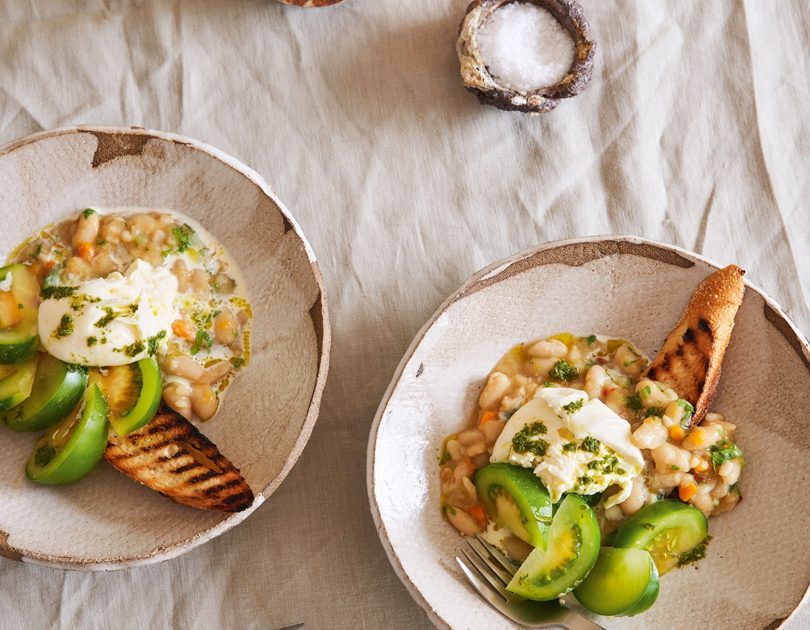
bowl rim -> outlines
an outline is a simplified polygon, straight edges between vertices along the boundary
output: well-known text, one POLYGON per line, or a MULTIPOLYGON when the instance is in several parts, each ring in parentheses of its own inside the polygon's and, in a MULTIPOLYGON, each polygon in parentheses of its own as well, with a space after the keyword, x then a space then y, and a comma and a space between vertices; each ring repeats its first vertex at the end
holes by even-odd
POLYGON ((16 560, 64 570, 107 571, 146 565, 172 559, 226 532, 244 520, 275 492, 292 469, 306 446, 317 420, 330 362, 331 332, 328 303, 323 278, 314 252, 297 221, 259 173, 231 155, 209 144, 180 134, 134 126, 73 125, 41 131, 12 141, 0 146, 0 158, 16 150, 42 140, 66 135, 87 134, 102 136, 142 136, 188 147, 218 161, 243 176, 272 201, 282 214, 284 220, 303 245, 319 292, 318 297, 310 312, 318 339, 318 369, 311 398, 301 430, 279 473, 256 494, 253 504, 243 511, 235 513, 181 541, 165 546, 156 547, 144 554, 87 559, 19 550, 8 544, 7 534, 0 529, 0 556, 16 560))
MULTIPOLYGON (((702 255, 678 246, 627 234, 601 235, 549 241, 497 260, 472 274, 441 303, 415 335, 402 357, 382 398, 371 425, 367 449, 366 476, 367 491, 371 515, 382 546, 395 573, 413 599, 423 610, 436 628, 452 628, 449 624, 430 603, 427 597, 411 579, 390 540, 376 500, 374 471, 377 438, 382 418, 407 366, 417 348, 439 317, 453 304, 474 292, 473 288, 478 284, 493 279, 517 263, 527 260, 540 253, 556 249, 569 248, 584 244, 626 244, 661 250, 678 256, 692 263, 698 262, 720 270, 724 265, 702 255)), ((786 325, 777 329, 804 361, 806 367, 810 372, 810 342, 774 299, 767 295, 763 290, 746 279, 745 286, 761 297, 773 313, 776 319, 786 325)), ((776 628, 781 628, 806 604, 810 604, 810 584, 788 616, 780 620, 776 628)), ((636 252, 622 252, 618 247, 614 252, 603 253, 600 257, 619 254, 640 255, 636 252)), ((525 269, 516 268, 509 276, 517 275, 538 265, 528 264, 525 269)))

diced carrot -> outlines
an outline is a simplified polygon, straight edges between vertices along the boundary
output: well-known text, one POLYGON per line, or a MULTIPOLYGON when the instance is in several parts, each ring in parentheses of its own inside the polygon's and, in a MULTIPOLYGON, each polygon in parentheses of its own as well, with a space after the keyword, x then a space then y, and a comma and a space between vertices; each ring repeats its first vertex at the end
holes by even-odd
POLYGON ((44 269, 46 273, 49 273, 56 265, 56 261, 54 260, 49 260, 44 263, 44 269))
POLYGON ((679 497, 682 501, 687 502, 697 493, 697 485, 693 480, 684 485, 680 485, 678 491, 679 497))
POLYGON ((668 432, 670 439, 674 441, 679 442, 685 437, 685 430, 678 424, 674 424, 668 428, 668 432))
POLYGON ((22 319, 22 314, 17 302, 14 298, 11 292, 5 291, 0 291, 0 328, 11 328, 22 319))
POLYGON ((90 243, 83 242, 76 247, 77 255, 84 260, 87 261, 91 260, 95 254, 95 250, 94 246, 90 243))
POLYGON ((188 323, 185 320, 179 319, 172 322, 172 330, 175 335, 189 340, 193 339, 194 335, 188 323))
POLYGON ((489 411, 484 411, 480 418, 479 422, 479 426, 482 426, 489 422, 498 418, 498 414, 494 411, 488 410, 489 411))
POLYGON ((476 504, 467 511, 477 522, 482 530, 485 530, 487 527, 487 519, 485 511, 481 504, 476 504))
POLYGON ((708 470, 709 466, 708 461, 704 459, 701 459, 701 460, 694 468, 695 471, 700 472, 705 472, 708 470))

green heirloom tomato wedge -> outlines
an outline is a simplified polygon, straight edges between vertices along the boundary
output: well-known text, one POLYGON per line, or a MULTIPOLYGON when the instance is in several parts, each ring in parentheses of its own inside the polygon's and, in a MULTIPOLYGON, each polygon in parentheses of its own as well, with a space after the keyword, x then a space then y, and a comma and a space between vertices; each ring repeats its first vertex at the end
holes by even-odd
POLYGON ((661 576, 676 566, 698 558, 708 539, 708 523, 703 513, 692 506, 676 500, 667 499, 654 503, 643 508, 628 520, 616 533, 612 541, 613 547, 644 549, 650 552, 661 576))
POLYGON ((496 463, 484 467, 477 472, 474 479, 479 499, 497 525, 506 528, 516 536, 535 547, 547 548, 548 529, 552 521, 552 505, 549 495, 540 481, 530 470, 503 463, 496 463))
POLYGON ((553 600, 578 586, 590 571, 597 560, 601 541, 600 527, 593 510, 577 495, 567 495, 561 503, 554 516, 549 532, 547 551, 536 547, 522 564, 506 588, 514 594, 540 601, 553 600))
POLYGON ((89 380, 99 385, 110 408, 109 422, 118 435, 124 436, 144 426, 155 416, 162 397, 162 379, 157 362, 152 356, 131 364, 106 368, 102 370, 93 370, 89 380))
POLYGON ((37 357, 33 357, 19 364, 1 366, 0 377, 0 411, 8 410, 18 405, 27 399, 31 393, 37 366, 37 357))
POLYGON ((86 369, 67 364, 49 355, 40 353, 37 362, 36 371, 30 396, 21 404, 5 414, 4 418, 9 427, 14 430, 31 432, 45 429, 62 420, 73 410, 78 403, 86 386, 87 380, 86 369))
POLYGON ((97 385, 91 384, 85 391, 82 401, 70 415, 38 439, 26 466, 26 475, 32 481, 46 485, 66 485, 79 480, 92 471, 102 458, 107 444, 108 428, 107 419, 109 411, 106 402, 97 385))
POLYGON ((654 603, 659 591, 659 582, 657 569, 649 552, 639 549, 623 549, 608 547, 603 547, 593 568, 583 582, 575 589, 574 594, 579 602, 593 613, 610 616, 617 615, 633 615, 644 611, 654 603))
POLYGON ((33 356, 39 346, 38 324, 39 284, 34 274, 22 264, 13 264, 0 269, 0 286, 9 286, 8 290, 0 290, 0 363, 18 363, 33 356))

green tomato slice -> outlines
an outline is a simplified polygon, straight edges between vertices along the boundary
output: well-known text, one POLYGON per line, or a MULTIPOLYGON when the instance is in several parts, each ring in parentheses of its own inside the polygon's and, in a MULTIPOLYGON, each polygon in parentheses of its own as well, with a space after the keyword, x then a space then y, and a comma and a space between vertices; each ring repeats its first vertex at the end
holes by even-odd
POLYGON ((532 551, 517 571, 507 587, 510 592, 533 600, 546 601, 555 599, 577 587, 590 571, 597 560, 601 541, 600 527, 593 510, 577 495, 567 495, 562 501, 555 514, 549 531, 547 551, 537 547, 532 551))
POLYGON ((37 366, 37 357, 35 356, 19 364, 2 365, 0 373, 0 411, 5 411, 13 408, 27 399, 31 393, 37 366))
POLYGON ((26 466, 26 475, 32 481, 46 485, 64 485, 76 482, 91 472, 102 458, 107 444, 108 428, 107 420, 109 411, 106 402, 97 385, 91 384, 85 391, 82 401, 70 415, 38 439, 26 466))
POLYGON ((86 386, 87 380, 86 370, 65 363, 49 355, 40 353, 37 361, 36 370, 30 395, 24 402, 4 415, 5 422, 13 430, 30 432, 43 430, 64 419, 78 403, 86 386))
POLYGON ((593 568, 583 582, 575 589, 574 594, 579 602, 593 613, 609 616, 618 615, 633 615, 644 611, 654 603, 659 591, 659 581, 657 569, 649 552, 639 549, 621 549, 609 547, 603 547, 593 568))
POLYGON ((503 463, 495 463, 484 467, 477 472, 474 479, 479 499, 495 523, 500 527, 504 527, 529 544, 543 549, 547 548, 548 530, 552 521, 552 504, 546 489, 531 470, 503 463))
POLYGON ((0 269, 0 282, 7 282, 10 276, 11 284, 10 291, 0 291, 0 363, 16 363, 24 361, 34 355, 39 345, 38 324, 39 284, 35 275, 23 264, 12 264, 0 269))
POLYGON ((676 566, 695 560, 702 556, 708 537, 708 522, 703 513, 693 506, 671 499, 655 502, 643 508, 629 519, 616 533, 612 541, 613 547, 644 549, 650 552, 661 576, 676 566))
POLYGON ((144 426, 155 416, 162 397, 162 379, 157 362, 153 357, 148 357, 132 364, 105 368, 104 370, 92 370, 89 380, 99 385, 110 408, 109 422, 118 435, 124 436, 144 426))

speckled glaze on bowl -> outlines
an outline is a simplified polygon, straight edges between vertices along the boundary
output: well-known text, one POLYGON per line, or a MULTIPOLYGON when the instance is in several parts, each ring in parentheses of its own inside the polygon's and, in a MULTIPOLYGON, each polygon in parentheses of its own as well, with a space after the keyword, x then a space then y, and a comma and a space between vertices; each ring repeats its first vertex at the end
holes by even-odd
MULTIPOLYGON (((504 351, 517 342, 562 331, 589 334, 597 332, 633 340, 652 357, 679 318, 694 287, 718 265, 685 250, 632 237, 607 237, 552 243, 494 264, 473 276, 443 304, 416 337, 402 361, 382 401, 371 430, 368 454, 367 482, 372 515, 393 568, 417 602, 438 627, 489 629, 510 627, 509 623, 474 593, 453 561, 462 540, 439 513, 438 457, 443 437, 462 428, 469 418, 485 376, 504 351)), ((647 613, 631 618, 601 618, 597 622, 611 629, 661 628, 687 630, 709 623, 713 629, 775 629, 798 607, 810 581, 810 547, 805 544, 810 490, 804 471, 810 452, 810 432, 804 411, 810 406, 810 345, 774 302, 749 284, 725 360, 720 387, 713 406, 738 424, 737 440, 745 452, 747 467, 741 483, 744 499, 734 512, 711 519, 712 542, 704 561, 664 576, 658 601, 647 613)))
POLYGON ((177 556, 221 534, 245 519, 276 490, 301 454, 316 421, 329 363, 330 332, 325 295, 315 256, 294 219, 257 173, 211 146, 176 135, 137 128, 98 128, 80 127, 43 132, 0 148, 0 204, 4 219, 0 237, 0 258, 36 228, 72 216, 87 205, 170 208, 196 219, 224 244, 244 273, 254 312, 251 365, 236 378, 217 417, 199 427, 242 472, 257 496, 251 508, 235 514, 205 512, 178 505, 130 480, 104 463, 80 483, 59 489, 37 486, 26 479, 22 468, 33 443, 32 437, 0 427, 0 556, 67 569, 108 570, 152 563, 177 556))

